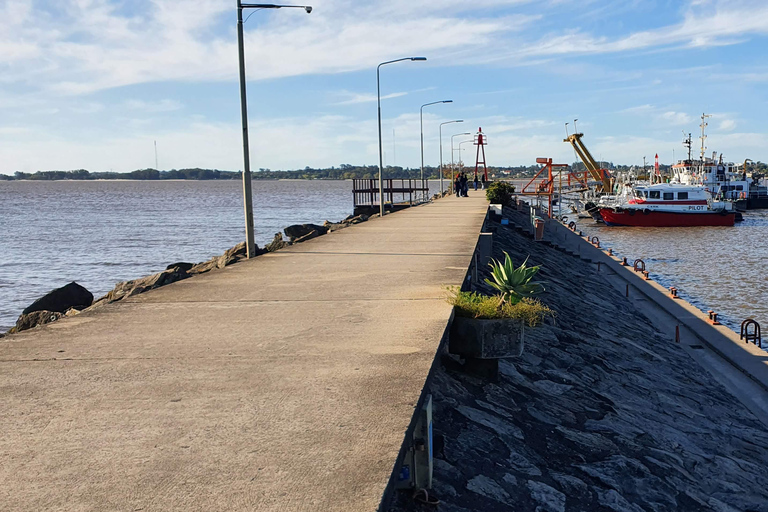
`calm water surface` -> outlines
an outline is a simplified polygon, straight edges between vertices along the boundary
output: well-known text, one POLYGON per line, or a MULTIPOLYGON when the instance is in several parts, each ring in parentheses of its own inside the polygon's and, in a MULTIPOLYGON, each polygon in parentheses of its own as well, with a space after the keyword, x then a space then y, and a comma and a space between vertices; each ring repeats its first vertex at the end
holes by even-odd
MULTIPOLYGON (((141 277, 163 270, 171 263, 180 261, 199 262, 220 254, 245 238, 244 229, 241 181, 67 181, 45 182, 24 181, 0 182, 0 333, 11 327, 22 310, 42 295, 71 281, 78 281, 97 297, 106 293, 118 282, 141 277)), ((263 247, 275 234, 290 224, 341 220, 353 212, 352 183, 348 181, 253 181, 256 243, 263 247)), ((439 188, 439 181, 429 183, 434 194, 439 188)))

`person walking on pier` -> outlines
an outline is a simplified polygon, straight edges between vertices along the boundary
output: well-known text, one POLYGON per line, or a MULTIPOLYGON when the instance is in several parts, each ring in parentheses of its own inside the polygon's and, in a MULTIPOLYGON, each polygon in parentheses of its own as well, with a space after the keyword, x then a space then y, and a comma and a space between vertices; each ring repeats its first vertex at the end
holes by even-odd
POLYGON ((474 190, 477 191, 478 189, 479 180, 477 174, 476 175, 475 173, 473 182, 474 188, 474 190))
POLYGON ((460 173, 457 173, 454 180, 453 185, 456 197, 462 196, 461 195, 461 188, 460 173))
POLYGON ((468 197, 468 179, 466 175, 467 174, 463 172, 461 173, 460 184, 460 196, 467 197, 468 197))

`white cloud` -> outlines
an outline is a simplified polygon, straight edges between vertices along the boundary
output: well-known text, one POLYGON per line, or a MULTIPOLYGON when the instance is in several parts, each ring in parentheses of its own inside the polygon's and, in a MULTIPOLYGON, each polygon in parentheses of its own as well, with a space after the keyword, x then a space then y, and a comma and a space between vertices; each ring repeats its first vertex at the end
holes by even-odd
POLYGON ((556 55, 613 53, 671 46, 682 47, 709 47, 738 44, 751 34, 764 35, 768 34, 768 6, 763 2, 741 2, 729 0, 720 0, 716 5, 703 7, 702 3, 696 2, 691 3, 681 22, 656 29, 635 32, 623 37, 615 39, 583 32, 578 29, 562 35, 548 34, 532 44, 524 44, 508 54, 508 57, 522 57, 556 55))
POLYGON ((688 114, 680 112, 671 111, 667 111, 660 115, 661 120, 669 124, 674 125, 686 125, 690 124, 694 120, 688 114))
POLYGON ((736 123, 734 120, 730 119, 726 119, 721 122, 719 126, 719 130, 724 131, 731 131, 735 129, 736 127, 736 123))
POLYGON ((168 112, 182 109, 184 106, 181 102, 170 99, 165 99, 153 102, 136 99, 131 99, 124 102, 127 109, 152 113, 161 112, 168 112))
MULTIPOLYGON (((369 93, 355 93, 348 91, 343 91, 338 94, 347 98, 332 105, 347 105, 363 103, 376 102, 377 100, 377 95, 369 93)), ((408 94, 407 92, 396 92, 381 96, 382 100, 390 99, 404 96, 408 94)))

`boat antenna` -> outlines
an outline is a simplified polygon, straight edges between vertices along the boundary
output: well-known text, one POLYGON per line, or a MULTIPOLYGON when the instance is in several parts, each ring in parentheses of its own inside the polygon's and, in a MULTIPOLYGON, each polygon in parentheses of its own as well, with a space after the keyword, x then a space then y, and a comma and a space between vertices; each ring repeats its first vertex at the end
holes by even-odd
POLYGON ((701 143, 701 154, 700 159, 704 162, 706 148, 705 144, 705 140, 707 137, 705 134, 705 129, 708 125, 706 119, 713 116, 702 113, 701 120, 702 118, 702 124, 700 125, 701 129, 701 137, 700 135, 701 143))
MULTIPOLYGON (((692 143, 692 134, 688 133, 686 138, 684 140, 683 144, 688 150, 688 161, 691 161, 692 143)), ((683 130, 683 134, 685 135, 685 133, 683 130)))

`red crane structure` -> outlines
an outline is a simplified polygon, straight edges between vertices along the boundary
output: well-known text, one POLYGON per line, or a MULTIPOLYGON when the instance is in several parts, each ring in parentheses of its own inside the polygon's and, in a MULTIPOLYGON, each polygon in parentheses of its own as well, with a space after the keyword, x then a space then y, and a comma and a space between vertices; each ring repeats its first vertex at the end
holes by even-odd
POLYGON ((483 171, 484 181, 488 181, 488 176, 484 146, 487 145, 487 137, 482 132, 482 128, 478 127, 478 132, 475 136, 474 145, 477 146, 477 151, 476 164, 474 176, 477 177, 480 166, 482 163, 483 171), (480 158, 482 153, 482 159, 480 158))

